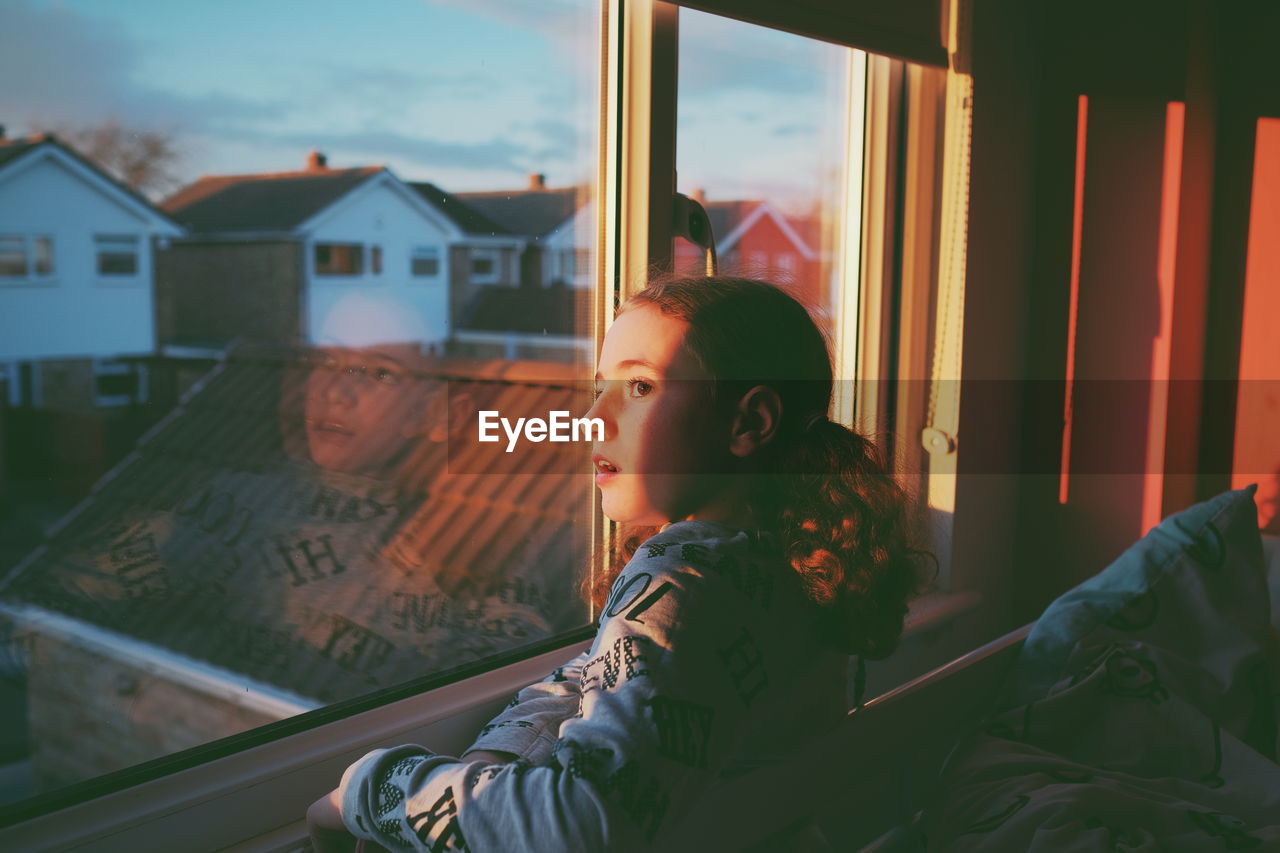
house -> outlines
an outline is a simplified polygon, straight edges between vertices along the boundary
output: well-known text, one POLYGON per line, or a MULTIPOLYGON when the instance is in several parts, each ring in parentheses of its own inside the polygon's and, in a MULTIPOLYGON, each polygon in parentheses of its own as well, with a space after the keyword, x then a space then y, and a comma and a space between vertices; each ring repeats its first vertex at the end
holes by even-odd
POLYGON ((154 349, 154 247, 182 235, 182 229, 147 200, 98 168, 52 135, 10 140, 0 136, 0 366, 7 404, 83 413, 145 397, 145 379, 135 376, 126 358, 150 354, 154 349))
POLYGON ((533 174, 523 189, 447 194, 430 184, 412 184, 417 191, 454 217, 455 223, 468 234, 464 242, 453 247, 454 271, 451 286, 455 324, 449 352, 460 356, 572 362, 591 350, 584 335, 590 308, 588 287, 591 283, 590 248, 595 230, 593 209, 583 187, 549 188, 543 174, 533 174))
MULTIPOLYGON (((823 304, 828 290, 823 280, 830 275, 829 260, 822 255, 819 223, 815 218, 786 216, 767 200, 708 201, 703 190, 696 190, 691 197, 705 208, 715 238, 716 252, 721 272, 759 277, 791 285, 810 304, 823 304)), ((675 270, 682 274, 702 275, 705 270, 702 250, 687 241, 679 240, 674 253, 675 270)))
POLYGON ((220 350, 234 339, 318 344, 328 313, 339 300, 351 292, 371 292, 410 306, 426 320, 423 346, 440 348, 449 335, 449 247, 466 236, 456 223, 384 167, 331 169, 324 154, 312 152, 303 171, 203 177, 165 200, 161 206, 188 230, 185 238, 173 242, 159 259, 158 306, 160 344, 171 352, 220 350))

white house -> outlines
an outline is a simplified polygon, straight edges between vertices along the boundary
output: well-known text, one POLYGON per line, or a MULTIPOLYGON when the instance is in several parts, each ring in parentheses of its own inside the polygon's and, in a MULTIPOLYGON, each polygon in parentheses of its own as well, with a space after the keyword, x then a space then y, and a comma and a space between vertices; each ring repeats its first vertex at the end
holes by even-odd
POLYGON ((304 172, 204 177, 163 202, 163 208, 188 229, 188 237, 173 244, 162 258, 164 345, 223 345, 241 337, 319 344, 328 313, 344 297, 357 292, 402 305, 423 319, 423 347, 441 347, 450 334, 449 302, 450 246, 464 237, 456 224, 385 168, 330 169, 320 153, 313 153, 304 172))
POLYGON ((139 195, 105 174, 51 135, 21 140, 0 140, 0 360, 11 373, 18 363, 54 359, 104 359, 152 353, 154 346, 154 270, 153 245, 182 235, 182 229, 139 195))

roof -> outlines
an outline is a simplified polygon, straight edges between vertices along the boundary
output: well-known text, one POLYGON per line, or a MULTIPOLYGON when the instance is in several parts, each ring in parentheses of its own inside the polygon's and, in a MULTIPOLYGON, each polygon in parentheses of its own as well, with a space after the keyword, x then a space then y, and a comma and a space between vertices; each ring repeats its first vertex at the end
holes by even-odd
POLYGON ((163 201, 160 206, 176 220, 197 234, 260 232, 276 233, 292 231, 375 174, 384 170, 379 166, 349 169, 322 169, 296 172, 216 176, 204 176, 163 201))
POLYGON ((45 133, 30 137, 17 139, 0 138, 0 172, 30 152, 41 149, 55 150, 60 152, 128 198, 132 202, 144 207, 148 213, 172 227, 176 224, 173 219, 144 196, 116 178, 51 133, 45 133))
POLYGON ((457 193, 457 197, 482 215, 502 226, 508 233, 526 236, 536 239, 545 236, 570 219, 588 198, 584 188, 570 187, 568 188, 457 193))
POLYGON ((568 287, 504 287, 492 286, 480 289, 462 314, 458 328, 473 331, 509 331, 539 334, 576 335, 591 310, 589 289, 568 287))
POLYGON ((706 211, 717 246, 743 222, 762 202, 757 200, 744 200, 742 201, 729 201, 703 202, 702 206, 706 211))
MULTIPOLYGON (((543 444, 530 454, 505 454, 497 445, 419 440, 395 481, 343 475, 314 466, 305 455, 301 417, 304 377, 310 366, 266 350, 241 350, 219 363, 55 531, 43 547, 27 559, 3 590, 7 601, 32 604, 225 670, 301 697, 329 703, 461 665, 477 658, 588 624, 588 611, 576 591, 590 546, 582 526, 592 499, 587 444, 543 444)), ((561 366, 455 361, 438 363, 430 376, 450 378, 449 393, 480 407, 518 413, 586 409, 585 393, 561 366)))
POLYGON ((429 182, 408 182, 409 186, 449 219, 465 233, 472 236, 505 236, 511 233, 507 229, 465 202, 457 195, 448 192, 429 182))

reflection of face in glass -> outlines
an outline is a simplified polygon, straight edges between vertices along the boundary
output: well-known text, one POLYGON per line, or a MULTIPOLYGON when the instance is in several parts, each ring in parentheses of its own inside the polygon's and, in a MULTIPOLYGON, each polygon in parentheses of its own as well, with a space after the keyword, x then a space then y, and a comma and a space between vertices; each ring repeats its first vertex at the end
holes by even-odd
POLYGON ((377 474, 386 471, 403 455, 412 439, 426 430, 425 420, 437 384, 422 377, 416 347, 385 345, 363 349, 320 348, 306 381, 305 423, 308 448, 313 462, 323 467, 348 473, 377 474))
POLYGON ((593 456, 604 515, 622 524, 655 525, 691 516, 707 506, 719 478, 708 475, 725 472, 730 464, 728 423, 718 416, 711 405, 709 376, 683 343, 689 324, 663 314, 657 307, 647 306, 626 310, 614 321, 605 338, 600 356, 599 395, 587 416, 603 419, 605 441, 595 443, 593 456))

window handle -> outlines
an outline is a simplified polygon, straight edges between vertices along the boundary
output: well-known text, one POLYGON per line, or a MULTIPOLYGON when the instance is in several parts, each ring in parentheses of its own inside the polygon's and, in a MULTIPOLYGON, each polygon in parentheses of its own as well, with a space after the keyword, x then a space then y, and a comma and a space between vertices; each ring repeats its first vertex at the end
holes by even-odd
POLYGON ((704 250, 706 275, 713 276, 717 274, 718 266, 715 247, 715 236, 708 216, 702 205, 698 201, 676 192, 673 197, 673 208, 672 231, 674 235, 685 239, 704 250))

